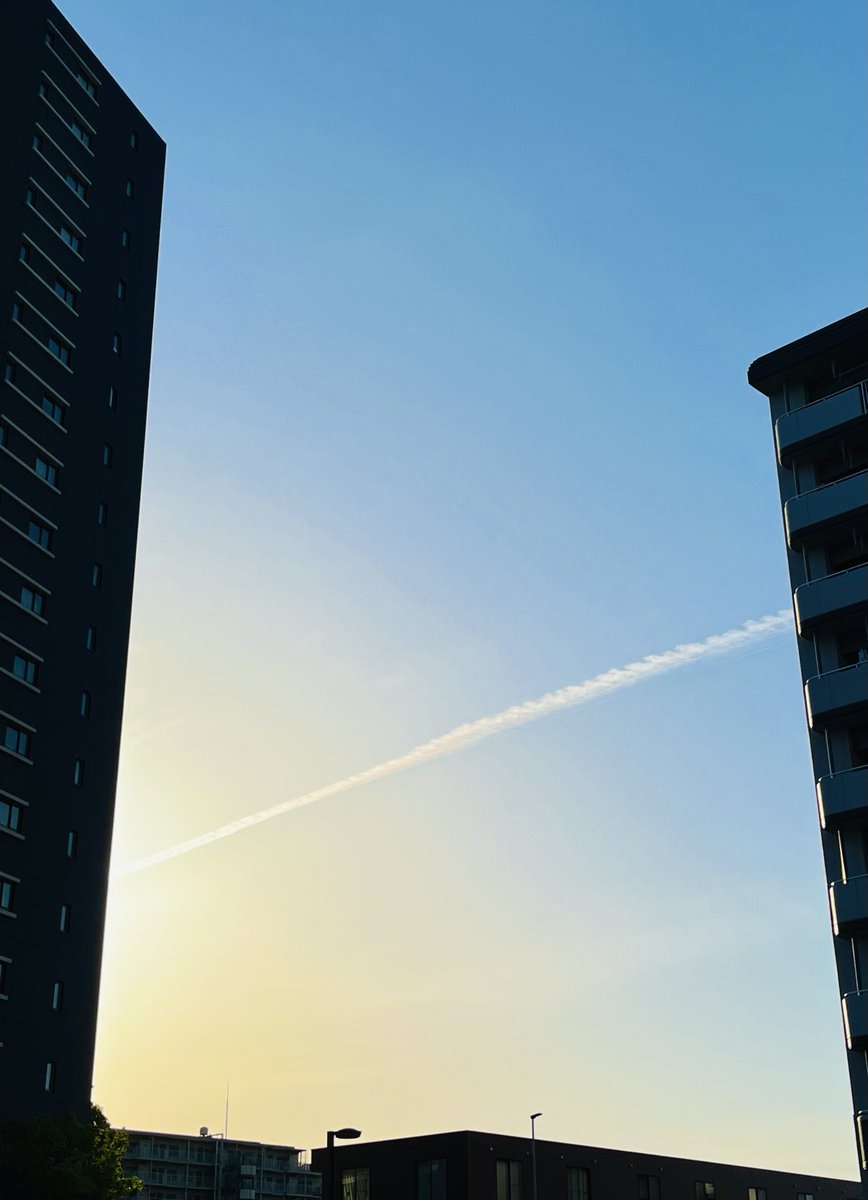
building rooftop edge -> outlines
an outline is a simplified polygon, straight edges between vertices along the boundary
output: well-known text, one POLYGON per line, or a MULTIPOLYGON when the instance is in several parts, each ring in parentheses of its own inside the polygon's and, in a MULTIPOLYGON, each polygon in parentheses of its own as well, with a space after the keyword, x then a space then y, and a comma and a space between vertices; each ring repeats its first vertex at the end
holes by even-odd
POLYGON ((750 364, 747 374, 749 384, 757 390, 768 396, 783 376, 795 367, 808 364, 811 360, 827 354, 838 346, 860 337, 868 338, 868 308, 863 308, 758 358, 750 364))

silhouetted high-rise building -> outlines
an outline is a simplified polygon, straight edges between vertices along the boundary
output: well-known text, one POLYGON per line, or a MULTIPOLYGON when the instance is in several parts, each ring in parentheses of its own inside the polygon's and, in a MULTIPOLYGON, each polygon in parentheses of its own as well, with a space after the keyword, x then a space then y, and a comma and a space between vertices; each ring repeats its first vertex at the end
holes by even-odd
POLYGON ((0 848, 0 1121, 67 1110, 85 1114, 90 1094, 106 890, 124 689, 144 439, 165 151, 165 145, 75 31, 48 0, 4 4, 0 59, 0 108, 4 115, 0 234, 0 848))
POLYGON ((748 381, 770 399, 796 625, 822 839, 859 1152, 864 1182, 868 1171, 868 312, 867 308, 758 359, 749 369, 748 381))

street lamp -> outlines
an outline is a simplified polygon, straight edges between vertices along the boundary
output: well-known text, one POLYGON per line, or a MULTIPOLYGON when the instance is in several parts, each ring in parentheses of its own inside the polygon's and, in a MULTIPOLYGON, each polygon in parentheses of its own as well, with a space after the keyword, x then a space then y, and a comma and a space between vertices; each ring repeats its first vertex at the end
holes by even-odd
POLYGON ((538 1200, 537 1181, 537 1169, 535 1139, 535 1120, 543 1115, 540 1111, 530 1115, 532 1147, 531 1153, 532 1157, 532 1200, 538 1200))
POLYGON ((327 1131, 327 1154, 329 1174, 329 1200, 337 1200, 335 1141, 358 1139, 361 1135, 361 1131, 351 1127, 345 1127, 340 1129, 327 1131))

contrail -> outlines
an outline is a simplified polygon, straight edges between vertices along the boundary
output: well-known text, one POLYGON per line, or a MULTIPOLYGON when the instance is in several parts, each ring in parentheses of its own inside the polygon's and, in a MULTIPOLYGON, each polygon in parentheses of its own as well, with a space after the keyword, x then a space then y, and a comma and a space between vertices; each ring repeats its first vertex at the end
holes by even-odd
POLYGON ((112 872, 115 877, 126 876, 179 857, 289 812, 452 754, 478 742, 559 711, 587 703, 601 696, 629 687, 704 659, 729 653, 792 628, 792 610, 784 609, 697 642, 682 644, 670 649, 612 669, 581 682, 512 706, 498 713, 466 723, 419 745, 402 755, 307 793, 284 801, 157 852, 132 861, 112 872))

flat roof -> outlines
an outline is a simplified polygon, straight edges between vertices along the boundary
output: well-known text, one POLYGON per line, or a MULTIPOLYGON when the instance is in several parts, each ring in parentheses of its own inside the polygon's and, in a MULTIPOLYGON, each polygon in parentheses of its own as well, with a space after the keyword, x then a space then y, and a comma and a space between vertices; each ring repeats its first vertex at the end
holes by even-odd
POLYGON ((747 375, 749 384, 768 396, 786 377, 796 374, 801 377, 821 372, 816 371, 833 356, 835 350, 849 343, 865 342, 865 359, 868 360, 868 308, 864 308, 837 321, 757 358, 749 367, 747 375))

